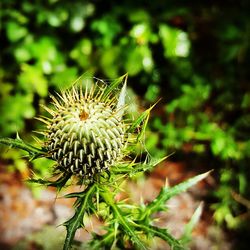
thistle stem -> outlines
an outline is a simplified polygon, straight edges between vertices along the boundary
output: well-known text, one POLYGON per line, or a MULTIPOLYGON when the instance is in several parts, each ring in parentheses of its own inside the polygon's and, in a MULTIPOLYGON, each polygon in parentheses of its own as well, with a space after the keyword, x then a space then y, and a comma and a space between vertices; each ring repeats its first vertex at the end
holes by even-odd
POLYGON ((137 224, 136 227, 140 228, 142 230, 146 233, 150 235, 153 235, 158 237, 162 239, 167 242, 171 247, 175 247, 175 249, 182 249, 184 250, 185 248, 181 246, 180 242, 176 239, 170 234, 166 231, 168 230, 158 228, 153 226, 148 225, 137 224))
POLYGON ((112 210, 114 214, 114 216, 119 224, 123 229, 131 238, 134 243, 141 249, 147 249, 143 242, 141 240, 136 234, 134 229, 134 225, 131 224, 124 215, 122 211, 119 207, 114 201, 114 197, 112 192, 109 190, 102 187, 103 192, 100 192, 100 194, 106 203, 112 210))
POLYGON ((67 229, 67 233, 66 238, 64 244, 63 250, 68 250, 71 248, 74 237, 77 230, 78 229, 82 227, 83 223, 83 217, 86 212, 87 211, 89 206, 90 200, 92 197, 96 188, 96 187, 95 183, 83 191, 83 195, 81 196, 77 196, 77 199, 76 204, 78 204, 77 208, 76 208, 74 216, 71 219, 64 223, 67 229))
POLYGON ((6 145, 10 146, 11 147, 18 148, 28 152, 31 156, 36 156, 36 157, 44 155, 45 152, 44 151, 26 143, 21 139, 19 138, 15 139, 9 138, 0 138, 0 143, 6 145))

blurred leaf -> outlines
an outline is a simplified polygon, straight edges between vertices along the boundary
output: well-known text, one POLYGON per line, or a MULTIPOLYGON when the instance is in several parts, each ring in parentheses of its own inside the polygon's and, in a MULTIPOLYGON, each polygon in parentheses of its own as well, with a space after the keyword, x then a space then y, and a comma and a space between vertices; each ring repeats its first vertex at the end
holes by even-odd
POLYGON ((39 173, 39 176, 37 177, 43 178, 48 177, 50 173, 51 174, 53 167, 55 164, 55 162, 51 160, 44 158, 38 158, 33 161, 34 171, 35 169, 36 177, 39 173))
POLYGON ((153 102, 158 98, 159 94, 160 91, 159 86, 155 85, 151 84, 153 85, 149 85, 147 91, 145 95, 146 100, 151 101, 149 102, 153 102))
POLYGON ((47 96, 48 90, 48 84, 46 79, 42 74, 38 67, 34 66, 31 66, 27 64, 23 64, 22 67, 22 71, 19 77, 18 81, 21 88, 28 92, 35 92, 41 96, 42 97, 43 97, 47 96))
POLYGON ((27 44, 22 44, 22 45, 17 47, 14 51, 15 59, 16 57, 17 61, 21 62, 20 63, 28 61, 32 58, 32 55, 29 48, 27 44))
POLYGON ((190 43, 190 42, 186 33, 178 29, 174 28, 171 27, 165 24, 161 24, 159 27, 159 34, 162 40, 162 41, 164 48, 164 53, 165 57, 169 58, 174 57, 186 57, 189 55, 190 43))
POLYGON ((6 149, 6 148, 2 150, 2 145, 0 142, 0 151, 5 152, 1 154, 1 158, 9 161, 7 165, 8 171, 14 171, 18 170, 19 172, 23 173, 26 171, 28 166, 26 161, 24 158, 25 153, 22 151, 18 150, 14 148, 10 148, 6 149))
POLYGON ((180 240, 180 241, 182 244, 186 244, 191 241, 192 237, 192 232, 195 227, 198 223, 200 219, 201 215, 203 211, 203 207, 204 207, 203 203, 200 203, 198 207, 196 209, 189 222, 185 226, 184 232, 180 240))
POLYGON ((125 64, 125 69, 129 74, 130 75, 135 75, 142 70, 143 67, 142 62, 143 58, 138 47, 135 48, 129 51, 127 55, 128 57, 125 64))
POLYGON ((173 112, 178 108, 184 111, 193 111, 193 109, 198 108, 207 100, 210 94, 211 89, 209 85, 197 83, 196 84, 195 86, 184 84, 181 86, 182 94, 179 98, 177 98, 167 105, 167 112, 173 112))
POLYGON ((250 106, 250 92, 246 93, 245 93, 242 100, 242 105, 241 103, 242 108, 249 108, 250 106))
POLYGON ((10 93, 13 89, 13 85, 10 83, 3 83, 2 82, 0 95, 1 99, 8 98, 10 94, 10 93))
POLYGON ((69 14, 67 9, 61 8, 56 8, 52 13, 52 11, 47 14, 47 19, 46 19, 51 26, 54 27, 58 27, 62 25, 68 18, 68 16, 69 14))
POLYGON ((33 99, 32 95, 25 95, 17 94, 14 96, 12 96, 6 99, 2 102, 0 104, 0 112, 1 116, 0 123, 0 127, 1 135, 4 136, 21 131, 24 127, 24 120, 27 119, 34 117, 35 113, 35 110, 32 104, 33 100, 33 99))
POLYGON ((51 81, 51 85, 55 86, 58 90, 61 90, 66 89, 72 86, 73 81, 74 82, 78 75, 77 68, 75 67, 68 67, 61 72, 57 72, 52 76, 51 81))
POLYGON ((84 28, 85 24, 85 22, 82 16, 76 16, 78 15, 74 16, 73 17, 70 22, 70 26, 71 28, 74 32, 78 32, 82 30, 84 28))
POLYGON ((128 13, 129 15, 128 17, 130 21, 135 23, 138 22, 146 21, 150 21, 150 16, 148 12, 146 10, 142 9, 133 9, 128 13))
POLYGON ((130 31, 130 35, 134 38, 136 39, 137 43, 141 45, 147 43, 149 40, 151 33, 151 31, 147 23, 141 23, 133 26, 132 30, 130 31))
POLYGON ((76 61, 81 67, 88 69, 91 67, 92 60, 91 56, 93 48, 92 44, 90 39, 83 38, 78 44, 77 42, 77 44, 71 52, 70 55, 70 57, 76 61))
POLYGON ((120 48, 118 47, 113 47, 112 49, 108 49, 102 52, 102 54, 100 64, 104 73, 110 78, 113 79, 118 77, 118 72, 120 64, 121 63, 122 63, 119 58, 120 54, 120 48))
POLYGON ((112 44, 113 40, 121 30, 121 28, 120 23, 116 21, 115 17, 108 14, 99 19, 100 20, 95 20, 91 25, 91 27, 93 30, 101 35, 101 38, 97 40, 98 44, 102 45, 105 48, 110 48, 112 44))
POLYGON ((124 65, 125 70, 129 73, 128 74, 132 76, 137 74, 144 69, 147 72, 151 72, 153 68, 153 61, 151 53, 148 47, 146 46, 138 46, 134 47, 129 48, 126 55, 127 59, 124 65))
POLYGON ((9 39, 11 42, 15 42, 19 40, 27 35, 28 31, 26 28, 15 22, 8 22, 7 25, 7 35, 9 39))
POLYGON ((220 156, 224 159, 232 158, 236 158, 236 159, 240 157, 240 152, 238 149, 237 145, 234 141, 230 134, 228 133, 223 132, 222 130, 218 130, 214 135, 213 133, 213 139, 211 143, 211 148, 214 154, 217 155, 222 155, 220 156))

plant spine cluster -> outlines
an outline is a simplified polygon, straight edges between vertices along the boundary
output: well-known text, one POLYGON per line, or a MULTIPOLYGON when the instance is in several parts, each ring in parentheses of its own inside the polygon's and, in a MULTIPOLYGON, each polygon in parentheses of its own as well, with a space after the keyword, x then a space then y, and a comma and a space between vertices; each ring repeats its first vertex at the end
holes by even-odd
POLYGON ((126 130, 127 124, 122 118, 124 106, 119 103, 119 98, 113 93, 105 93, 106 88, 96 86, 84 91, 80 88, 73 87, 71 90, 60 93, 59 98, 52 96, 53 104, 54 108, 44 108, 51 114, 52 118, 42 118, 41 120, 46 123, 47 129, 44 133, 46 139, 44 145, 50 157, 57 162, 57 168, 62 172, 67 172, 81 177, 90 183, 95 178, 96 174, 109 170, 111 166, 122 160, 127 142, 126 130))

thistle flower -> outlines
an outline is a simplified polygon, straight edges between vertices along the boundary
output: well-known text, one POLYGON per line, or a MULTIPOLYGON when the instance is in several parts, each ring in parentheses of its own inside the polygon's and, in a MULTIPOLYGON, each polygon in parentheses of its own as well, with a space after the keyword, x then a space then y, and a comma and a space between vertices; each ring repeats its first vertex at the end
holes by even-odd
POLYGON ((70 90, 62 92, 58 97, 52 96, 53 104, 54 108, 45 108, 52 116, 52 118, 40 118, 47 126, 47 130, 44 134, 46 139, 44 145, 50 157, 57 162, 56 169, 62 172, 67 172, 80 177, 85 180, 91 182, 97 174, 110 169, 113 165, 122 160, 127 142, 126 128, 127 124, 123 118, 126 82, 118 96, 117 91, 110 91, 110 88, 103 86, 101 87, 96 85, 88 90, 83 91, 82 88, 73 87, 70 90))

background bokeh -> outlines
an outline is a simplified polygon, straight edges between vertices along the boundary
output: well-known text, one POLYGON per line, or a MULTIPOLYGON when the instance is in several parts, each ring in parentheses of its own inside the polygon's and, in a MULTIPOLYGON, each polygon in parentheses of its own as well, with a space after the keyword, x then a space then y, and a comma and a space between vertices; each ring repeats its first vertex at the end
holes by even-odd
MULTIPOLYGON (((127 72, 129 76, 128 82, 130 100, 139 111, 161 99, 152 112, 145 141, 146 147, 152 156, 159 157, 173 153, 171 161, 184 163, 197 173, 213 168, 213 187, 205 194, 206 208, 213 216, 213 223, 238 239, 236 249, 244 249, 249 232, 250 200, 249 168, 250 152, 250 36, 250 5, 248 0, 228 1, 192 1, 188 3, 156 0, 152 1, 100 1, 80 0, 70 1, 62 0, 32 1, 2 0, 0 15, 1 19, 0 120, 0 137, 15 137, 17 130, 22 138, 32 141, 31 132, 39 129, 40 124, 33 118, 43 112, 38 104, 47 104, 49 100, 48 94, 69 87, 78 77, 87 72, 89 78, 93 76, 103 79, 114 79, 127 72)), ((46 172, 50 163, 44 161, 30 166, 22 157, 22 152, 13 150, 7 151, 1 147, 1 167, 11 172, 27 173, 28 165, 43 176, 46 172)))

